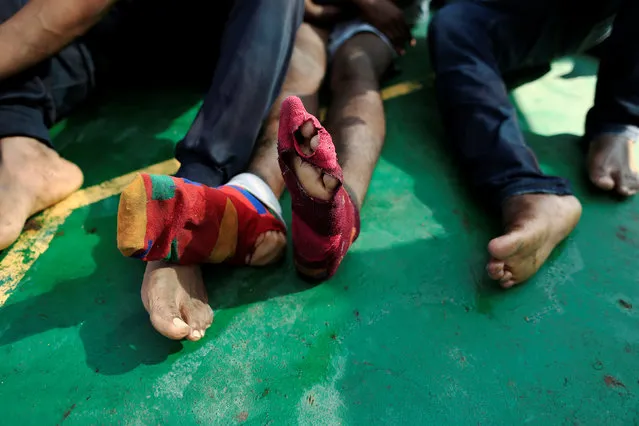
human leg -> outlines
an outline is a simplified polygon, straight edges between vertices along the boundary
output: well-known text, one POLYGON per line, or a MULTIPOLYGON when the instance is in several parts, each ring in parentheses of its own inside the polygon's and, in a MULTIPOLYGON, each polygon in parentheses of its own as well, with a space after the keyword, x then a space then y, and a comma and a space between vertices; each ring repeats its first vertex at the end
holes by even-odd
POLYGON ((359 33, 349 40, 337 51, 333 61, 331 76, 331 92, 332 100, 329 110, 327 125, 334 140, 338 156, 344 175, 344 182, 355 197, 355 202, 360 209, 365 198, 372 175, 384 142, 386 129, 383 102, 380 91, 380 80, 393 61, 393 52, 386 43, 375 34, 367 33, 359 33))
MULTIPOLYGON (((304 23, 298 30, 293 51, 284 83, 280 94, 274 103, 264 124, 262 134, 248 169, 248 174, 258 178, 267 184, 277 200, 283 192, 285 185, 283 177, 278 164, 277 139, 282 102, 291 95, 300 96, 307 108, 317 113, 318 107, 318 93, 326 72, 326 41, 327 35, 325 31, 304 23)), ((271 263, 279 258, 283 254, 286 243, 286 234, 279 232, 269 232, 261 235, 256 242, 251 264, 257 266, 271 263)), ((240 180, 246 175, 239 175, 240 180)))
MULTIPOLYGON (((82 173, 78 167, 60 157, 54 150, 49 137, 48 128, 83 100, 93 88, 91 60, 89 53, 81 43, 73 43, 57 55, 21 73, 0 82, 0 250, 9 246, 18 238, 28 217, 55 204, 65 198, 82 185, 83 179, 82 173)), ((19 10, 25 2, 18 0, 7 0, 0 5, 0 22, 3 22, 19 10)))
POLYGON ((261 141, 256 148, 255 152, 248 170, 268 183, 278 197, 284 189, 284 181, 278 164, 277 139, 282 102, 291 95, 298 96, 303 102, 307 110, 312 114, 317 114, 319 110, 318 92, 326 74, 327 64, 326 44, 328 36, 325 30, 319 29, 303 22, 297 33, 294 49, 284 83, 280 94, 274 103, 264 123, 261 141))
MULTIPOLYGON (((215 175, 213 168, 200 163, 183 162, 178 175, 185 179, 177 179, 142 176, 124 192, 120 212, 119 245, 123 254, 149 260, 165 259, 181 263, 196 263, 206 260, 216 244, 216 235, 223 224, 225 203, 219 206, 223 211, 215 212, 205 208, 210 197, 231 198, 239 216, 243 214, 233 195, 226 194, 226 189, 216 189, 207 185, 215 175), (207 242, 193 240, 192 233, 198 226, 204 227, 211 238, 207 242), (145 223, 144 227, 137 226, 138 219, 145 223), (204 172, 207 176, 200 176, 198 171, 204 172)), ((234 175, 239 171, 247 144, 252 152, 253 143, 246 138, 245 127, 258 126, 251 138, 256 138, 259 125, 269 110, 250 116, 245 115, 255 106, 249 103, 253 89, 256 97, 264 96, 262 91, 254 87, 249 74, 274 84, 283 81, 286 68, 276 68, 278 73, 270 76, 277 81, 273 82, 263 76, 266 72, 258 66, 249 70, 243 70, 243 75, 223 75, 222 79, 235 88, 237 100, 216 94, 228 87, 214 87, 221 82, 214 80, 213 85, 191 130, 201 125, 211 110, 224 117, 212 117, 224 121, 208 123, 213 133, 220 127, 230 140, 234 131, 238 133, 238 139, 232 148, 224 139, 210 147, 212 151, 230 149, 226 154, 233 161, 234 175), (227 120, 235 112, 244 119, 241 123, 227 120), (243 100, 246 111, 238 111, 237 99, 243 100), (220 105, 226 102, 234 105, 223 113, 220 105), (240 77, 247 81, 231 81, 240 77), (207 104, 213 106, 207 110, 207 104)), ((289 1, 274 2, 265 0, 264 2, 237 2, 229 20, 229 28, 223 39, 233 41, 246 35, 236 33, 241 29, 248 31, 259 40, 268 39, 269 28, 280 20, 283 27, 290 24, 289 20, 294 18, 288 11, 292 13, 295 9, 289 1), (261 31, 254 35, 255 28, 246 28, 252 19, 256 25, 263 21, 261 31)), ((216 75, 220 72, 234 69, 251 57, 264 66, 268 65, 259 60, 261 56, 269 56, 270 47, 280 48, 281 41, 277 40, 276 46, 263 46, 246 39, 233 56, 224 57, 229 46, 223 45, 216 75), (241 64, 226 64, 236 60, 241 64)), ((240 230, 237 243, 228 259, 235 263, 242 263, 245 258, 244 254, 252 249, 252 244, 242 239, 240 230)), ((251 226, 249 239, 257 236, 251 226)), ((210 142, 207 131, 201 139, 210 142)), ((282 59, 284 66, 287 62, 287 57, 282 59)), ((287 47, 284 54, 293 49, 287 47)))
POLYGON ((581 208, 565 179, 543 174, 532 151, 525 143, 517 122, 517 114, 509 99, 501 76, 502 72, 549 60, 559 52, 550 48, 556 38, 556 24, 542 2, 518 2, 523 9, 497 8, 481 2, 465 1, 444 6, 434 17, 429 30, 430 51, 436 75, 436 93, 446 131, 474 188, 490 200, 491 204, 501 209, 505 227, 504 235, 491 241, 488 247, 492 259, 487 266, 488 273, 506 288, 530 278, 546 260, 553 248, 571 232, 580 217, 581 208))
MULTIPOLYGON (((182 162, 179 176, 211 186, 219 186, 227 179, 242 170, 250 154, 261 123, 279 90, 285 74, 294 35, 301 16, 301 2, 260 2, 237 3, 223 36, 221 53, 213 82, 205 101, 189 133, 178 149, 177 155, 182 162), (264 104, 264 110, 258 111, 260 104, 264 104)), ((158 301, 153 305, 145 304, 153 325, 162 334, 173 339, 187 338, 191 340, 199 340, 214 319, 208 303, 198 265, 178 266, 161 261, 148 262, 142 289, 142 300, 149 300, 153 294, 158 301), (197 321, 189 321, 192 316, 197 321)), ((277 232, 266 231, 263 235, 256 235, 252 257, 244 261, 261 265, 276 260, 283 250, 284 239, 281 230, 277 232)))
POLYGON ((600 188, 606 190, 614 190, 621 195, 628 196, 636 194, 639 189, 639 178, 634 151, 635 145, 639 139, 639 49, 634 42, 639 36, 639 28, 636 24, 636 20, 639 16, 639 3, 629 0, 611 1, 612 11, 615 15, 611 35, 606 42, 606 47, 601 60, 598 76, 595 103, 588 115, 586 126, 586 137, 589 144, 588 168, 591 181, 600 188))
POLYGON ((296 266, 303 276, 314 279, 326 279, 334 274, 347 251, 359 232, 359 210, 363 201, 384 140, 385 128, 383 107, 379 89, 379 81, 393 59, 393 50, 375 33, 363 32, 354 35, 337 50, 333 59, 331 82, 332 101, 328 112, 328 123, 331 135, 295 99, 287 100, 280 124, 280 163, 293 203, 293 238, 296 266), (341 161, 337 165, 337 155, 341 161))
POLYGON ((294 42, 303 14, 303 2, 298 0, 260 0, 256 1, 235 1, 227 22, 212 83, 201 108, 191 128, 176 150, 176 158, 182 163, 177 175, 211 186, 217 186, 244 170, 248 164, 261 126, 283 83, 294 42))
MULTIPOLYGON (((187 179, 142 175, 123 192, 119 214, 118 245, 123 254, 148 260, 164 259, 183 264, 192 264, 202 262, 258 265, 252 255, 264 235, 283 232, 281 220, 268 212, 268 200, 262 200, 267 206, 258 206, 258 200, 250 199, 253 208, 249 213, 242 204, 242 198, 236 189, 243 189, 260 198, 249 185, 256 180, 250 177, 246 184, 233 178, 228 186, 212 188, 187 179), (226 234, 227 222, 234 225, 233 238, 226 234), (235 220, 228 219, 228 212, 238 216, 235 220), (223 243, 230 238, 234 244, 223 243), (219 251, 222 243, 226 250, 219 251)), ((273 195, 274 204, 281 194, 284 186, 277 164, 276 150, 277 128, 281 99, 291 93, 314 98, 323 78, 325 58, 322 39, 307 25, 300 29, 295 49, 280 96, 274 103, 270 113, 265 122, 263 136, 248 171, 259 178, 273 195)))

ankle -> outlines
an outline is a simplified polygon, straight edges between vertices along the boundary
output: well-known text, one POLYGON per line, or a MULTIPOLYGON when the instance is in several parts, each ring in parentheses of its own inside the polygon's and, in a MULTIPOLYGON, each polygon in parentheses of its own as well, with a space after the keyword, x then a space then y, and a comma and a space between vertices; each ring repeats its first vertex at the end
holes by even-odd
POLYGON ((27 159, 32 158, 36 159, 42 157, 43 155, 47 158, 52 155, 58 156, 57 155, 56 151, 39 140, 30 137, 20 136, 12 136, 8 137, 0 138, 0 153, 1 151, 0 161, 7 164, 18 163, 23 163, 27 159))
POLYGON ((343 183, 343 186, 345 190, 349 196, 353 204, 357 211, 361 210, 363 202, 363 198, 364 197, 360 198, 355 191, 352 186, 348 185, 347 183, 343 183))
POLYGON ((267 172, 257 169, 250 168, 247 172, 248 174, 253 175, 257 177, 267 185, 275 197, 278 201, 285 189, 285 183, 283 177, 279 168, 273 172, 267 172))

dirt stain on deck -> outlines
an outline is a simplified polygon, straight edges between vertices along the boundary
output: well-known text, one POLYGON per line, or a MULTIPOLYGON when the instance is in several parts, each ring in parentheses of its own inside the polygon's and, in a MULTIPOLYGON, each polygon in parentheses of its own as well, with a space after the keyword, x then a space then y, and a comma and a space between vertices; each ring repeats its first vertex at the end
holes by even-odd
POLYGON ((623 299, 619 299, 618 302, 618 303, 621 307, 629 310, 633 308, 633 304, 623 299))
POLYGON ((62 421, 63 421, 67 419, 75 408, 76 408, 76 404, 75 403, 63 414, 62 421))
POLYGON ((604 378, 604 383, 609 387, 613 388, 617 388, 621 387, 622 388, 626 388, 626 387, 621 381, 614 377, 610 375, 605 375, 604 378))

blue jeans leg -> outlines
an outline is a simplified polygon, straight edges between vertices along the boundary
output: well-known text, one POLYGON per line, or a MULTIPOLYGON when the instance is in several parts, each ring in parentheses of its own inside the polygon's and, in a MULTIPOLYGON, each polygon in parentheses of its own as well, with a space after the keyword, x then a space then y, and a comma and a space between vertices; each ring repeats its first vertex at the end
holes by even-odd
MULTIPOLYGON (((429 30, 430 52, 435 73, 436 94, 445 129, 455 152, 457 153, 473 187, 495 207, 511 196, 528 193, 547 193, 565 195, 572 194, 569 183, 563 178, 545 175, 540 169, 534 154, 526 144, 518 124, 516 111, 509 99, 501 73, 550 60, 561 50, 569 48, 556 42, 557 34, 552 31, 555 16, 549 13, 550 7, 544 7, 545 0, 519 1, 519 9, 498 6, 500 2, 470 1, 451 2, 435 14, 429 30)), ((501 2, 512 6, 512 2, 501 2)))
POLYGON ((262 124, 279 92, 287 70, 297 30, 302 21, 304 5, 302 0, 253 0, 235 2, 224 31, 220 53, 212 83, 194 122, 186 136, 177 147, 176 157, 182 163, 177 175, 212 186, 218 186, 246 168, 251 157, 254 145, 262 124))

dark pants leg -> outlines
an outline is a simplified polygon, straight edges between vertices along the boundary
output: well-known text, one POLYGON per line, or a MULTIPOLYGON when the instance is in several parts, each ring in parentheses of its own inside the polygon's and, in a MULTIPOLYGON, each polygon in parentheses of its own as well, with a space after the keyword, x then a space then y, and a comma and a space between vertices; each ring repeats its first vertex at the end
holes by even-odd
MULTIPOLYGON (((303 2, 299 0, 227 0, 217 3, 214 16, 206 15, 211 9, 202 2, 175 10, 175 3, 166 1, 122 0, 87 36, 41 64, 10 79, 0 82, 0 137, 21 135, 33 137, 51 145, 47 129, 85 99, 95 85, 95 60, 100 68, 106 67, 107 71, 97 75, 115 75, 128 79, 163 80, 172 76, 200 76, 215 68, 213 81, 199 113, 184 141, 179 144, 176 155, 183 165, 178 175, 212 185, 219 185, 246 167, 262 122, 279 91, 285 75, 295 36, 303 15, 303 2), (180 45, 179 52, 171 52, 170 45, 180 45)), ((0 3, 0 23, 18 11, 27 0, 8 0, 0 3)), ((115 80, 99 82, 119 83, 115 80)))
POLYGON ((639 2, 634 0, 607 1, 616 13, 610 38, 606 42, 606 47, 603 51, 599 69, 594 107, 589 112, 586 124, 586 132, 589 137, 602 133, 628 133, 633 140, 639 140, 639 43, 639 2))
POLYGON ((502 77, 502 73, 547 62, 555 57, 575 51, 583 45, 599 17, 592 7, 577 7, 572 1, 524 0, 516 2, 496 0, 492 1, 466 0, 445 5, 434 17, 429 30, 430 51, 436 76, 436 93, 446 130, 474 187, 489 199, 497 207, 507 198, 519 194, 532 193, 571 194, 570 186, 564 178, 543 175, 533 153, 525 142, 517 121, 517 114, 509 99, 502 77))
MULTIPOLYGON (((93 72, 93 64, 87 48, 82 43, 78 42, 68 46, 57 55, 13 77, 0 82, 0 138, 11 136, 25 136, 40 140, 51 147, 48 128, 86 98, 94 85, 93 72)), ((4 22, 12 16, 25 4, 27 0, 3 0, 0 4, 0 22, 4 22)))
POLYGON ((299 0, 252 0, 248 1, 236 1, 227 22, 212 83, 201 108, 191 128, 176 150, 176 157, 182 163, 177 175, 212 186, 218 186, 247 167, 262 123, 279 92, 286 73, 297 30, 303 18, 303 2, 299 0))

